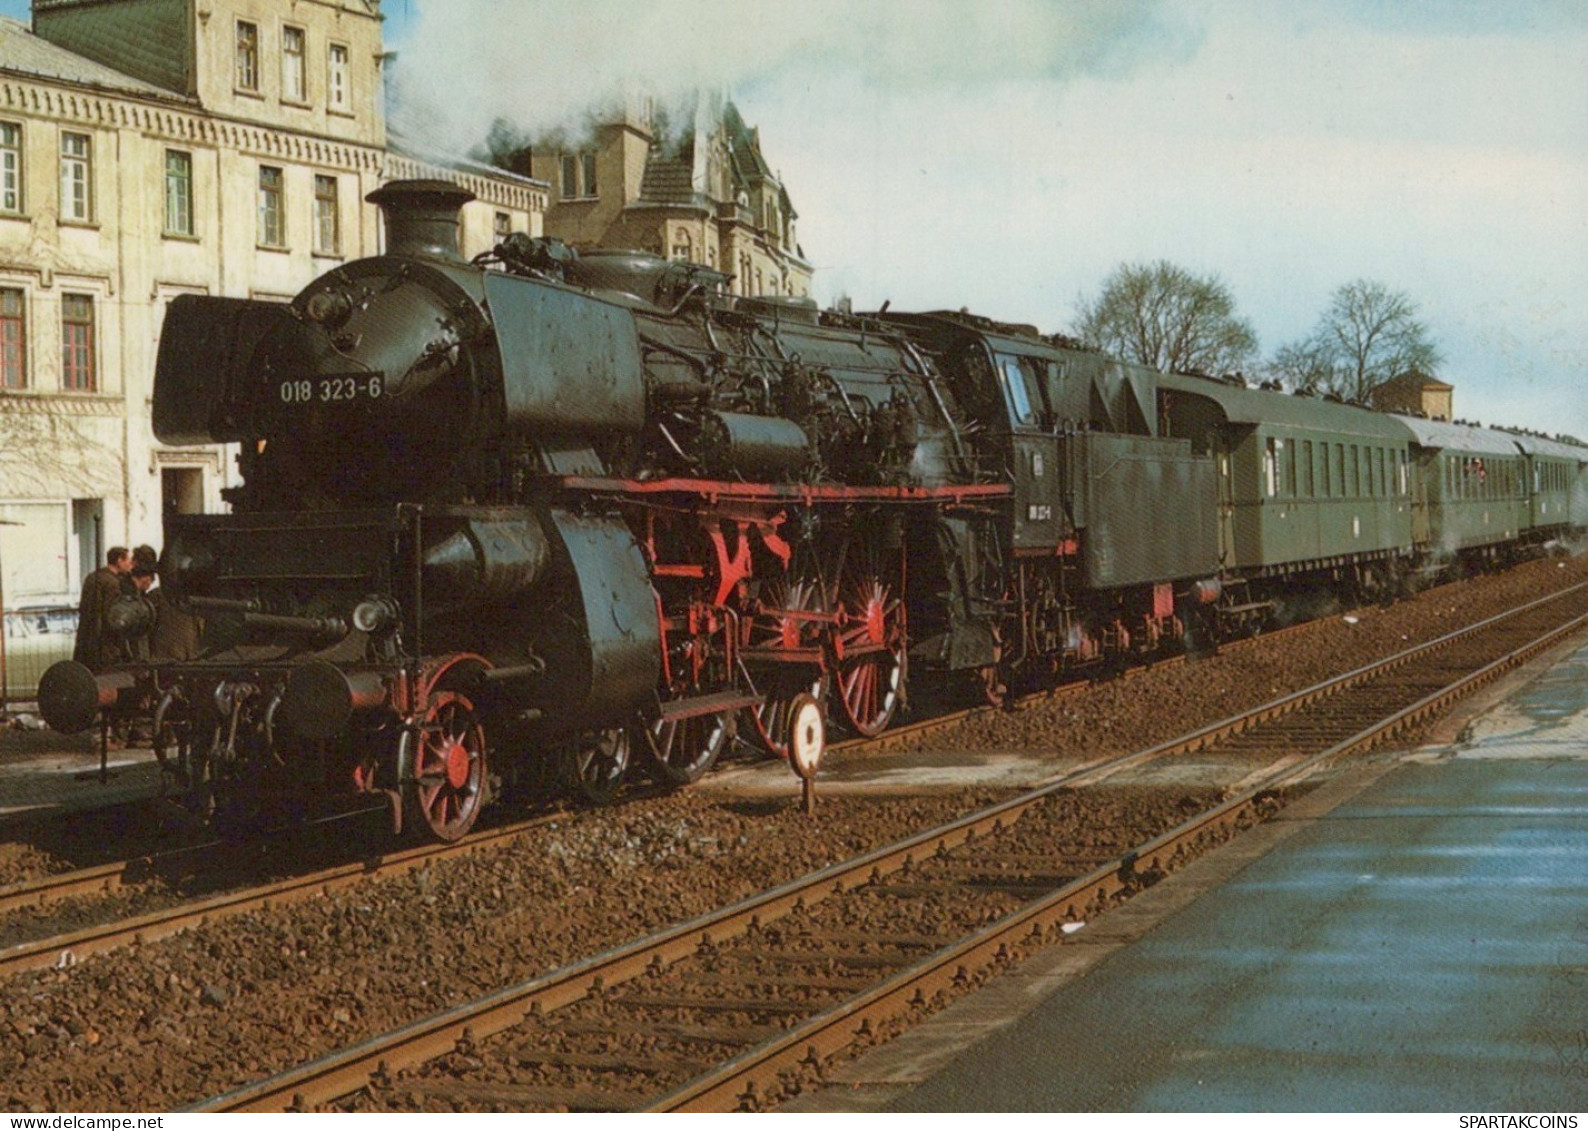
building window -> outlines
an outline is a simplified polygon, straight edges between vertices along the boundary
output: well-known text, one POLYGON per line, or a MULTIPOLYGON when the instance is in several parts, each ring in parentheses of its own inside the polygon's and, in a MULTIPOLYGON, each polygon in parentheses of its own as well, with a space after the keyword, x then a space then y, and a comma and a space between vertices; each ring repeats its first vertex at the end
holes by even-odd
POLYGON ((282 29, 282 96, 284 100, 303 103, 307 101, 305 59, 306 36, 302 28, 287 26, 282 29))
POLYGON ((19 214, 22 210, 22 132, 19 124, 0 121, 0 211, 19 214))
POLYGON ((583 179, 582 191, 585 197, 594 197, 598 195, 598 185, 596 161, 596 155, 592 153, 586 153, 581 156, 583 179))
POLYGON ((314 179, 315 195, 316 252, 323 255, 339 255, 340 249, 338 182, 335 176, 316 175, 314 179))
POLYGON ((687 230, 681 228, 676 231, 672 248, 672 258, 677 261, 684 262, 690 262, 692 258, 692 240, 687 230))
POLYGON ((499 211, 494 213, 493 232, 495 240, 499 243, 506 239, 512 232, 511 217, 509 213, 499 211))
POLYGON ((261 166, 259 171, 258 194, 258 242, 264 247, 277 248, 285 247, 284 228, 283 173, 280 168, 261 166))
POLYGON ((167 149, 165 157, 165 206, 164 229, 167 234, 189 236, 194 235, 194 224, 192 182, 192 159, 190 153, 167 149))
POLYGON ((345 45, 331 44, 328 50, 328 99, 331 110, 346 111, 351 110, 351 94, 349 76, 349 50, 345 45))
POLYGON ((94 320, 93 297, 86 295, 64 294, 62 300, 62 387, 68 391, 89 392, 96 391, 94 356, 94 320))
POLYGON ((236 85, 239 90, 250 92, 259 92, 259 33, 257 24, 239 20, 236 25, 236 46, 235 73, 236 85))
POLYGON ((19 288, 2 288, 0 292, 0 387, 7 389, 21 389, 27 386, 26 359, 25 293, 19 288))
POLYGON ((61 215, 64 220, 89 223, 93 218, 91 183, 91 138, 87 135, 64 132, 61 136, 61 215))
POLYGON ((578 164, 576 156, 572 154, 564 154, 561 159, 561 177, 560 196, 565 199, 570 199, 578 196, 578 164))

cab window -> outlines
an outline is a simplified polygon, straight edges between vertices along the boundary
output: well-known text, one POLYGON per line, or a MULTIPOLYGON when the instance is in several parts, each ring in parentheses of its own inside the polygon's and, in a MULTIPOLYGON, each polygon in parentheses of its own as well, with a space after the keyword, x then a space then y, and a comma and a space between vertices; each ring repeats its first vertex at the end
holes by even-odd
POLYGON ((1018 424, 1032 425, 1038 423, 1038 413, 1042 403, 1040 371, 1034 359, 1011 355, 999 354, 996 359, 1006 387, 1013 421, 1018 424))

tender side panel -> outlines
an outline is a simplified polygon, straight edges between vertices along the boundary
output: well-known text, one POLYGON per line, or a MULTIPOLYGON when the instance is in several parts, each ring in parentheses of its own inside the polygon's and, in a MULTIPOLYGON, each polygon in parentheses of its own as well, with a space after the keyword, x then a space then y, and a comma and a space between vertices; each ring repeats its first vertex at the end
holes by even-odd
POLYGON ((1214 460, 1192 455, 1189 440, 1089 433, 1070 437, 1072 493, 1079 505, 1076 512, 1088 586, 1109 588, 1182 578, 1210 576, 1218 572, 1217 513, 1217 481, 1214 460))

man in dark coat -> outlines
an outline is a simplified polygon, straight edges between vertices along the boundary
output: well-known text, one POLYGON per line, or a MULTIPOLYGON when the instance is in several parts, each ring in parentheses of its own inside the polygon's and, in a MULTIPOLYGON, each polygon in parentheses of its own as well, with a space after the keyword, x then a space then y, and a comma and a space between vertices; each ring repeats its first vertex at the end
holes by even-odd
MULTIPOLYGON (((158 661, 189 660, 199 656, 204 622, 200 618, 178 607, 175 601, 167 599, 163 587, 141 583, 146 600, 153 612, 153 627, 146 646, 146 658, 158 661)), ((153 548, 142 547, 134 551, 134 583, 141 573, 152 579, 158 570, 153 548), (140 567, 139 553, 146 554, 140 567)))
POLYGON ((128 576, 131 582, 131 590, 122 594, 121 601, 134 603, 143 610, 132 623, 141 626, 141 630, 134 628, 119 644, 127 660, 144 661, 150 659, 152 631, 156 621, 158 606, 151 591, 157 572, 157 554, 149 545, 141 545, 132 551, 132 564, 128 576))
POLYGON ((132 567, 132 554, 127 548, 118 546, 107 551, 106 565, 92 572, 84 581, 80 600, 79 615, 73 658, 96 672, 122 659, 118 643, 105 633, 105 614, 122 595, 132 589, 129 575, 132 567))

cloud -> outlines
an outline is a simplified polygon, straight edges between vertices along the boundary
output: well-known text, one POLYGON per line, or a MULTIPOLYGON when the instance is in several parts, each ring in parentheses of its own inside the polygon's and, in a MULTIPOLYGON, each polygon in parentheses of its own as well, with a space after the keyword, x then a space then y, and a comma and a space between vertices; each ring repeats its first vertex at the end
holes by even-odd
POLYGON ((600 94, 641 83, 662 99, 701 83, 729 86, 791 194, 820 299, 848 292, 860 306, 970 309, 1052 330, 1067 327, 1078 294, 1092 291, 1116 263, 1166 258, 1196 272, 1222 275, 1269 350, 1310 330, 1333 289, 1354 277, 1376 278, 1418 300, 1470 415, 1588 432, 1587 316, 1573 299, 1588 287, 1588 45, 1588 5, 1535 0, 1514 5, 1303 0, 1277 7, 1268 0, 1177 0, 1084 4, 1015 0, 1002 4, 871 2, 579 4, 414 0, 420 23, 404 45, 398 71, 420 78, 453 144, 472 145, 498 115, 527 130, 577 124, 600 94))
POLYGON ((1196 49, 1197 31, 1162 0, 871 0, 807 0, 799 5, 773 0, 691 0, 682 4, 649 0, 595 0, 577 4, 548 0, 504 4, 497 0, 431 0, 423 5, 393 69, 400 105, 398 127, 434 146, 443 139, 455 149, 481 140, 494 117, 506 118, 528 134, 583 122, 593 106, 625 94, 645 94, 665 100, 703 85, 749 91, 796 82, 813 87, 853 83, 863 89, 904 91, 1037 79, 1062 81, 1080 75, 1123 76, 1152 58, 1184 58, 1196 49))

